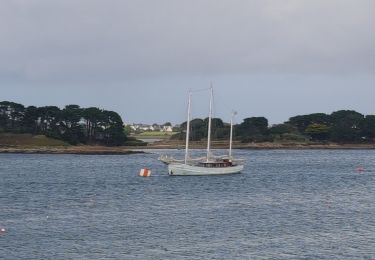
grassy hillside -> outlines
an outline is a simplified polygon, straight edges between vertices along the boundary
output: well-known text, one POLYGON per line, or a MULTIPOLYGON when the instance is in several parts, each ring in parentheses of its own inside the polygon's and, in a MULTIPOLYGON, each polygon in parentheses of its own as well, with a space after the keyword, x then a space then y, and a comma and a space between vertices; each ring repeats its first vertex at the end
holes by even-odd
POLYGON ((22 134, 2 133, 0 135, 0 146, 66 146, 70 145, 60 140, 49 138, 43 135, 22 134))
POLYGON ((137 139, 169 139, 171 136, 175 134, 174 132, 170 133, 165 132, 151 131, 153 132, 149 131, 151 132, 145 132, 138 134, 137 134, 132 137, 135 137, 137 139))

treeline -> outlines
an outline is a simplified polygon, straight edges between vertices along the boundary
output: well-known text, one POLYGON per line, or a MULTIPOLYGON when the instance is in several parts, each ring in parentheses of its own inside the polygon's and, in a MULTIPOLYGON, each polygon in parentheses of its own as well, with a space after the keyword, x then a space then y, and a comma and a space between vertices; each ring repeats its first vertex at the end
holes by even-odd
MULTIPOLYGON (((306 115, 301 115, 293 117, 284 123, 270 126, 268 120, 264 117, 253 117, 244 119, 241 124, 235 125, 234 130, 235 139, 244 143, 251 142, 297 141, 302 142, 312 141, 321 142, 353 143, 366 142, 375 142, 375 115, 364 115, 355 111, 349 110, 340 110, 331 114, 317 113, 306 115)), ((195 119, 191 121, 191 140, 198 141, 207 138, 208 118, 204 119, 195 119)), ((230 125, 218 118, 213 119, 213 127, 212 134, 214 139, 219 140, 229 138, 230 129, 230 125)), ((181 126, 181 132, 175 135, 173 139, 185 139, 186 124, 185 121, 181 126)))
MULTIPOLYGON (((126 141, 130 142, 125 133, 122 119, 116 112, 104 110, 95 107, 83 108, 77 105, 68 105, 61 109, 55 106, 46 106, 40 107, 28 106, 3 100, 0 104, 0 132, 41 134, 73 144, 98 144, 112 146, 124 145, 126 141)), ((375 115, 364 115, 352 110, 340 110, 331 114, 317 113, 292 117, 284 123, 270 126, 268 120, 264 117, 252 117, 244 119, 242 123, 234 126, 234 139, 243 142, 263 142, 294 141, 305 142, 309 141, 345 143, 375 142, 375 115)), ((198 141, 207 139, 208 119, 192 119, 191 124, 191 140, 198 141)), ((215 140, 229 139, 230 125, 215 117, 212 121, 213 128, 211 137, 215 140)), ((180 127, 180 132, 171 138, 184 140, 187 123, 183 122, 180 127)))
POLYGON ((62 140, 72 144, 98 144, 112 146, 116 146, 123 145, 126 140, 126 136, 124 132, 123 122, 121 118, 116 112, 104 110, 95 107, 83 108, 77 105, 68 105, 61 109, 55 106, 47 106, 39 107, 31 106, 25 107, 24 105, 8 101, 4 101, 0 103, 0 132, 42 134, 53 138, 62 140))

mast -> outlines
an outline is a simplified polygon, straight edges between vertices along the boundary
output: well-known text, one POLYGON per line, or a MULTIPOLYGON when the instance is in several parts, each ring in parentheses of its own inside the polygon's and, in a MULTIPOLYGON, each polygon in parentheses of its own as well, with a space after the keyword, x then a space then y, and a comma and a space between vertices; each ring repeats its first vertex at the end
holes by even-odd
POLYGON ((190 90, 188 96, 188 114, 187 123, 186 138, 185 155, 185 163, 186 165, 188 160, 189 154, 188 156, 189 150, 189 146, 190 130, 190 126, 191 108, 191 98, 192 94, 190 90))
POLYGON ((209 110, 208 127, 208 134, 207 151, 207 162, 209 161, 210 157, 211 142, 211 138, 212 116, 213 97, 213 87, 211 82, 210 91, 210 106, 209 110))
POLYGON ((230 141, 229 154, 229 158, 231 161, 232 157, 232 150, 233 134, 233 120, 235 115, 237 115, 237 112, 233 111, 232 113, 231 120, 230 135, 230 141))

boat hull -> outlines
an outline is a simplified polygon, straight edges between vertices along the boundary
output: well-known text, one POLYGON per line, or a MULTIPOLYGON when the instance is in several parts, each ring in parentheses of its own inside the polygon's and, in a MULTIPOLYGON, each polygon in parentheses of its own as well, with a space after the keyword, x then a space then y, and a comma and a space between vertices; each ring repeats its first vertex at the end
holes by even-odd
POLYGON ((241 173, 244 167, 243 165, 239 165, 227 167, 209 168, 183 164, 169 164, 168 167, 168 172, 170 176, 191 176, 218 175, 223 175, 236 174, 241 173))

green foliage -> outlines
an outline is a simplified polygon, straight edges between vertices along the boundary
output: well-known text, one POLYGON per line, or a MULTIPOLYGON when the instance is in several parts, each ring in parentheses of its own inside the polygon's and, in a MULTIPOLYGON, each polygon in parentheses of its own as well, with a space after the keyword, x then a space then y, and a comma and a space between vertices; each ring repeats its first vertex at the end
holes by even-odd
POLYGON ((135 139, 137 138, 129 137, 124 144, 124 145, 129 146, 147 146, 147 143, 141 140, 135 139))
MULTIPOLYGON (((130 129, 124 129, 122 118, 116 112, 104 110, 94 107, 82 108, 77 105, 68 105, 62 109, 52 106, 37 107, 33 106, 25 107, 21 104, 3 100, 0 104, 0 132, 7 133, 28 133, 34 135, 43 135, 72 144, 99 144, 111 146, 116 146, 131 143, 135 145, 142 145, 134 140, 130 140, 126 137, 130 129)), ((261 117, 255 117, 247 118, 240 124, 234 127, 235 138, 243 142, 259 142, 284 140, 305 142, 309 140, 319 141, 350 142, 375 142, 375 115, 369 115, 365 116, 355 111, 349 110, 340 110, 329 115, 322 113, 318 113, 306 115, 300 115, 290 118, 287 122, 269 127, 267 118, 261 117)), ((202 119, 196 118, 191 121, 191 140, 198 141, 207 139, 208 118, 202 119)), ((212 118, 212 138, 218 140, 229 138, 230 126, 218 118, 212 118)), ((186 135, 186 121, 177 129, 178 133, 171 137, 176 140, 184 140, 186 135)), ((171 125, 168 121, 165 125, 171 125)))
POLYGON ((286 133, 281 135, 281 140, 286 141, 303 142, 307 142, 308 140, 304 135, 292 133, 286 133))
POLYGON ((133 131, 131 127, 128 125, 124 127, 124 134, 127 136, 129 136, 132 132, 133 131))
POLYGON ((298 138, 294 136, 299 136, 300 136, 300 134, 297 128, 297 127, 287 123, 283 123, 285 124, 280 124, 274 125, 270 128, 269 129, 270 137, 272 141, 280 141, 284 140, 288 141, 292 140, 295 141, 295 139, 301 140, 300 139, 299 137, 298 138))
POLYGON ((39 133, 38 132, 38 127, 39 111, 37 107, 33 106, 30 106, 25 109, 25 114, 24 118, 23 123, 24 132, 35 134, 39 133))
POLYGON ((347 110, 341 110, 331 114, 333 125, 331 129, 331 140, 338 142, 355 142, 361 140, 361 131, 360 127, 364 119, 363 115, 355 111, 347 110))
POLYGON ((269 136, 268 121, 266 118, 262 117, 251 117, 253 118, 248 118, 244 119, 243 123, 242 123, 235 128, 235 132, 237 137, 238 138, 243 142, 258 142, 267 141, 269 140, 269 136))
POLYGON ((40 107, 30 106, 26 108, 23 105, 8 101, 0 102, 0 127, 4 132, 19 133, 23 133, 40 134, 65 141, 71 144, 76 144, 80 143, 89 144, 99 144, 111 146, 123 145, 126 140, 126 135, 124 131, 123 122, 121 118, 116 112, 103 110, 94 107, 86 108, 81 108, 77 105, 68 105, 62 110, 55 106, 48 106, 40 107))
POLYGON ((365 118, 361 123, 360 127, 361 129, 361 135, 364 139, 369 140, 375 140, 375 115, 369 115, 365 117, 365 118))
POLYGON ((214 130, 213 137, 214 139, 218 140, 225 139, 229 138, 230 134, 230 127, 221 127, 223 128, 218 128, 214 130))
POLYGON ((60 124, 62 131, 62 135, 63 139, 68 141, 69 143, 73 144, 84 143, 85 141, 84 135, 80 123, 82 117, 83 111, 78 105, 67 105, 61 112, 60 124))
MULTIPOLYGON (((234 130, 235 138, 242 142, 287 141, 307 142, 310 140, 322 142, 326 142, 330 141, 337 142, 375 142, 375 115, 364 116, 356 111, 344 110, 334 112, 330 115, 322 113, 318 113, 306 115, 299 115, 291 118, 285 123, 268 127, 268 120, 263 117, 256 117, 246 118, 240 125, 235 125, 234 130)), ((201 140, 207 137, 207 119, 195 119, 191 121, 191 140, 201 140)), ((213 119, 213 139, 219 140, 228 138, 230 129, 229 125, 224 123, 219 119, 213 119)), ((172 137, 172 139, 184 140, 186 132, 186 122, 181 125, 181 131, 172 137)))
POLYGON ((314 123, 312 124, 311 124, 306 128, 305 133, 310 136, 314 140, 318 140, 322 141, 323 140, 327 140, 329 137, 330 131, 330 127, 326 126, 328 125, 314 123))
POLYGON ((309 125, 316 124, 321 124, 325 125, 330 126, 332 121, 331 116, 323 113, 316 113, 312 114, 306 115, 301 115, 290 118, 288 122, 287 123, 291 125, 296 127, 300 131, 298 132, 304 133, 306 129, 309 125))
MULTIPOLYGON (((199 141, 203 139, 207 139, 208 135, 208 118, 202 119, 197 118, 190 121, 190 128, 191 132, 190 136, 190 140, 195 141, 199 141)), ((220 118, 212 118, 212 134, 213 138, 220 139, 225 138, 223 137, 229 136, 229 129, 220 118)), ((179 129, 174 130, 180 130, 180 132, 174 135, 173 135, 171 139, 178 140, 185 140, 186 134, 187 122, 183 122, 179 129)))
POLYGON ((298 132, 297 128, 292 125, 285 123, 284 124, 280 124, 274 125, 269 129, 270 134, 275 135, 280 135, 288 133, 298 133, 298 132))
POLYGON ((27 147, 25 146, 69 146, 66 142, 47 137, 44 135, 22 134, 7 133, 3 133, 1 134, 0 135, 0 144, 5 145, 13 146, 14 145, 27 147))
POLYGON ((203 139, 207 136, 206 131, 207 133, 208 126, 204 120, 200 119, 193 119, 190 124, 192 130, 191 133, 191 139, 194 141, 203 139))
POLYGON ((19 133, 22 132, 22 123, 24 116, 24 111, 25 109, 23 105, 21 104, 16 103, 7 101, 2 101, 4 102, 0 102, 0 127, 4 129, 6 131, 11 131, 19 133))

